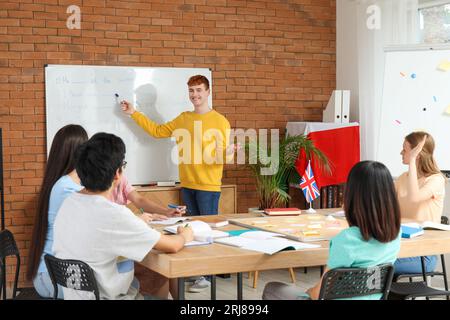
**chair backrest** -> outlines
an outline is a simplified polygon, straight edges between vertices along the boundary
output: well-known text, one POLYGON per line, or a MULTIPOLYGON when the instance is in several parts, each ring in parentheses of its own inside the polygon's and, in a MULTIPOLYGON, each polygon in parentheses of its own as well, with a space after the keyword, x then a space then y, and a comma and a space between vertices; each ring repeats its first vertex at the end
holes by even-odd
POLYGON ((375 294, 382 294, 382 300, 386 299, 388 295, 392 281, 394 270, 392 264, 383 264, 378 266, 367 268, 339 268, 328 271, 323 277, 319 297, 320 300, 340 299, 365 296, 375 294))
POLYGON ((97 301, 99 299, 99 292, 93 271, 89 265, 84 262, 79 260, 63 259, 59 259, 53 256, 46 254, 44 257, 45 261, 54 289, 54 299, 57 299, 58 293, 58 285, 68 288, 76 290, 93 292, 97 301))
POLYGON ((0 288, 3 292, 3 299, 6 300, 6 285, 5 281, 6 277, 6 266, 4 262, 6 261, 6 257, 14 256, 16 259, 16 263, 15 280, 14 280, 12 297, 14 298, 16 297, 17 289, 20 267, 20 254, 13 235, 8 229, 3 229, 5 230, 0 231, 0 288))

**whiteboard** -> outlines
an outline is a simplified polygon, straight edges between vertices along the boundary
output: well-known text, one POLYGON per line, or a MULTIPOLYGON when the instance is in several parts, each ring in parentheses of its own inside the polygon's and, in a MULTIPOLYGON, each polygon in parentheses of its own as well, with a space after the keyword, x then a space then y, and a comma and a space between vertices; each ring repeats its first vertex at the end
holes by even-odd
POLYGON ((450 170, 450 49, 438 50, 410 50, 386 52, 384 82, 377 151, 377 160, 386 164, 395 178, 409 169, 403 165, 400 154, 405 136, 414 131, 422 130, 431 134, 436 142, 435 157, 440 170, 450 170), (449 61, 449 71, 440 70, 441 63, 449 61))
MULTIPOLYGON (((105 132, 114 134, 122 138, 126 146, 126 155, 125 159, 128 163, 126 169, 127 177, 132 184, 147 184, 157 181, 179 181, 178 172, 178 154, 174 138, 156 139, 150 136, 142 129, 127 115, 122 112, 119 104, 120 100, 125 99, 132 102, 138 110, 142 112, 158 123, 165 123, 177 117, 183 111, 194 111, 189 99, 187 80, 194 75, 203 75, 207 77, 212 90, 211 70, 206 68, 162 68, 140 67, 94 66, 66 65, 48 65, 45 69, 46 102, 47 146, 47 155, 54 136, 59 129, 68 124, 78 124, 84 127, 88 133, 89 137, 98 132, 105 132), (115 93, 119 94, 119 98, 115 98, 115 93)), ((209 98, 209 105, 212 106, 212 93, 209 98)))

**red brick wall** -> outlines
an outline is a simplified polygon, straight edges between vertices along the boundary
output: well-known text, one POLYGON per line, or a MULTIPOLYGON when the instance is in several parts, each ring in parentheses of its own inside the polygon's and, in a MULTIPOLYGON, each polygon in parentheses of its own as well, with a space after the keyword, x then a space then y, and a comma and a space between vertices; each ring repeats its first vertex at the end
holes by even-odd
MULTIPOLYGON (((219 0, 115 1, 111 0, 1 0, 0 8, 0 125, 3 129, 6 225, 16 237, 24 263, 21 272, 21 280, 25 271, 27 251, 31 235, 36 197, 42 179, 45 160, 45 107, 44 64, 78 64, 185 67, 207 67, 212 69, 214 85, 213 94, 214 107, 228 118, 233 128, 275 128, 284 129, 287 121, 321 121, 323 109, 335 85, 336 54, 335 33, 335 0, 277 0, 269 1, 219 0), (73 4, 81 7, 81 30, 66 29, 67 7, 73 4)), ((238 184, 238 210, 244 212, 257 204, 254 182, 247 169, 235 166, 226 166, 223 184, 238 184)), ((12 280, 13 275, 10 271, 7 279, 12 280)))

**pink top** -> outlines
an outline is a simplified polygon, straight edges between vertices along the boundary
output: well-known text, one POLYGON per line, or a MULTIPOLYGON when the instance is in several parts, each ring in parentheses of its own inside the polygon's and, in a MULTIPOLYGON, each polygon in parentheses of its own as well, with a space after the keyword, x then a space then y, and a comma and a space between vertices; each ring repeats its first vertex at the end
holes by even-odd
POLYGON ((135 190, 135 189, 128 181, 125 175, 121 174, 121 179, 117 186, 113 188, 112 192, 111 193, 111 198, 110 200, 118 204, 123 205, 127 205, 129 201, 128 198, 128 194, 135 190))

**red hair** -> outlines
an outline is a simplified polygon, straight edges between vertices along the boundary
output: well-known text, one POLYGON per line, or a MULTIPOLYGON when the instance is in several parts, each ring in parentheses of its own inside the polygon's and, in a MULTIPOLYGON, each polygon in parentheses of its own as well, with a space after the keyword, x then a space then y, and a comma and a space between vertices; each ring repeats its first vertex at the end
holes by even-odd
POLYGON ((187 83, 188 86, 192 86, 204 84, 206 90, 209 90, 209 81, 205 76, 201 75, 196 75, 191 77, 190 77, 187 83))

